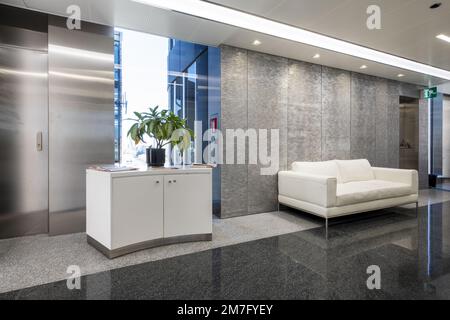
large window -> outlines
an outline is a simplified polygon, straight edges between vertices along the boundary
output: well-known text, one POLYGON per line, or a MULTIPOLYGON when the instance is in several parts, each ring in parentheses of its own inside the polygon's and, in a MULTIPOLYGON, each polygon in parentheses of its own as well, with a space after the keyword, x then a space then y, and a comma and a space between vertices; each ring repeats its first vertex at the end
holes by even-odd
MULTIPOLYGON (((220 129, 220 72, 220 49, 152 35, 121 29, 117 29, 115 47, 116 61, 116 160, 125 165, 145 165, 146 159, 146 148, 152 145, 152 141, 147 140, 143 143, 136 145, 126 136, 132 124, 128 119, 135 117, 134 112, 144 112, 150 107, 159 106, 170 110, 181 117, 187 119, 188 124, 194 132, 191 147, 184 155, 185 159, 180 159, 180 153, 174 148, 167 147, 166 165, 176 165, 182 161, 186 164, 193 162, 198 163, 207 162, 203 158, 203 152, 208 143, 202 139, 205 132, 211 128, 220 129)), ((215 203, 220 203, 220 169, 215 169, 213 173, 213 198, 215 203)), ((218 160, 216 156, 212 161, 218 160)))
POLYGON ((210 69, 216 70, 215 78, 220 77, 220 72, 217 49, 172 39, 121 29, 117 29, 115 41, 116 115, 116 161, 120 161, 125 164, 131 164, 136 162, 145 163, 145 149, 153 143, 147 140, 143 143, 136 145, 128 138, 127 134, 133 122, 128 119, 135 118, 134 112, 145 112, 150 107, 158 106, 162 109, 168 109, 183 118, 187 120, 188 126, 195 132, 190 149, 184 153, 184 159, 179 159, 179 152, 175 149, 168 148, 168 164, 176 164, 182 160, 186 164, 203 162, 202 155, 206 142, 202 141, 203 134, 208 128, 210 121, 210 110, 217 117, 218 112, 217 107, 210 107, 209 76, 210 69))
MULTIPOLYGON (((150 107, 160 106, 163 109, 167 109, 168 103, 167 80, 168 75, 167 70, 167 57, 168 53, 167 38, 152 35, 123 29, 117 29, 121 34, 121 87, 122 103, 120 124, 116 124, 116 132, 121 123, 119 144, 120 148, 120 161, 125 164, 145 164, 145 148, 153 143, 147 139, 145 144, 136 145, 128 138, 127 134, 132 124, 131 118, 135 118, 134 112, 145 112, 150 107)), ((120 51, 116 51, 116 60, 118 52, 120 51)))

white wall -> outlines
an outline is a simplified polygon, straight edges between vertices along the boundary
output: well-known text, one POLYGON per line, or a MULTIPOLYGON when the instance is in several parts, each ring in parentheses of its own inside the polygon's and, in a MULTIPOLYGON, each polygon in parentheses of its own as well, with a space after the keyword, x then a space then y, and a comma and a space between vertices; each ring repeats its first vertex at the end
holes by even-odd
POLYGON ((441 93, 450 95, 450 82, 448 82, 443 84, 442 84, 438 86, 438 92, 441 93))

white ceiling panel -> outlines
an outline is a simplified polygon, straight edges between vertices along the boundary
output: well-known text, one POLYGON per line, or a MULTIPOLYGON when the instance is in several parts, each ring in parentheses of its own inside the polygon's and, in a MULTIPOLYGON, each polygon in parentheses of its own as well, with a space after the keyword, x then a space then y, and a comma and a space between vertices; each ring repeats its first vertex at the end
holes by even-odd
POLYGON ((60 15, 67 16, 66 11, 68 7, 72 5, 76 5, 80 7, 82 15, 84 19, 91 19, 90 13, 90 9, 91 1, 89 0, 60 0, 56 1, 52 0, 24 0, 24 2, 29 9, 35 9, 46 12, 52 12, 55 14, 60 15))
POLYGON ((439 86, 438 87, 438 91, 445 94, 450 95, 450 82, 449 82, 442 84, 439 86))
POLYGON ((250 12, 257 15, 265 15, 284 3, 286 0, 212 0, 208 2, 215 3, 232 8, 247 12, 250 12))
POLYGON ((247 49, 271 54, 308 62, 366 74, 421 85, 427 85, 429 82, 434 83, 442 83, 442 80, 417 73, 352 57, 345 55, 316 48, 265 35, 258 34, 250 31, 244 31, 226 40, 227 44, 230 45, 247 49), (256 47, 251 44, 255 38, 261 41, 261 45, 256 47), (316 53, 320 53, 320 59, 314 59, 313 57, 316 53), (368 65, 367 69, 361 70, 360 68, 363 64, 368 65), (397 77, 400 73, 406 76, 402 78, 397 77))
POLYGON ((334 11, 341 7, 345 7, 353 1, 349 0, 331 0, 325 1, 298 0, 296 1, 285 1, 276 8, 266 15, 266 17, 282 22, 307 29, 312 29, 313 26, 327 20, 333 20, 337 17, 333 16, 334 11), (316 19, 320 17, 319 21, 316 19))
MULTIPOLYGON (((442 4, 440 9, 432 10, 428 7, 436 1, 430 0, 285 0, 273 10, 263 15, 267 18, 293 25, 330 36, 424 63, 445 69, 450 70, 450 45, 435 38, 436 34, 443 33, 450 34, 450 0, 441 0, 442 4), (382 30, 370 30, 366 27, 367 15, 366 11, 369 5, 380 5, 381 11, 382 30)), ((235 7, 240 10, 248 11, 243 4, 235 3, 235 7)), ((215 2, 229 4, 229 0, 219 1, 215 2)))
POLYGON ((92 0, 89 10, 90 17, 90 21, 91 21, 106 25, 114 25, 115 21, 115 11, 116 13, 115 5, 116 7, 115 1, 109 0, 95 0, 95 4, 92 4, 92 0))
POLYGON ((227 26, 217 23, 200 19, 182 14, 151 7, 138 3, 126 0, 117 0, 115 6, 116 13, 115 16, 115 26, 143 32, 148 32, 157 35, 175 38, 207 45, 216 46, 220 45, 227 38, 232 34, 236 33, 238 29, 233 27, 227 26))
POLYGON ((3 0, 5 1, 0 1, 1 3, 14 6, 19 7, 25 7, 25 5, 23 1, 24 0, 3 0))
MULTIPOLYGON (((441 8, 434 10, 428 8, 435 0, 212 0, 212 2, 265 17, 382 51, 441 68, 450 70, 450 44, 434 38, 437 34, 444 33, 450 35, 450 0, 439 0, 443 3, 441 8), (371 31, 366 28, 367 7, 373 4, 381 5, 382 30, 371 31)), ((360 72, 359 67, 362 63, 369 65, 366 73, 388 78, 395 79, 398 73, 406 74, 402 81, 427 85, 429 77, 331 52, 322 51, 316 48, 271 37, 206 20, 147 6, 127 0, 25 0, 28 7, 32 9, 59 15, 66 15, 66 8, 73 3, 81 7, 84 20, 111 25, 173 38, 215 46, 222 44, 232 45, 296 59, 303 60, 360 72), (319 61, 310 59, 315 52, 320 52, 322 57, 319 61), (263 43, 257 48, 250 44, 257 38, 263 43)), ((0 2, 23 7, 23 0, 0 0, 0 2)), ((443 82, 433 79, 437 83, 443 82)))
POLYGON ((81 11, 82 20, 101 24, 110 25, 114 24, 115 6, 115 1, 109 0, 56 0, 22 0, 26 8, 49 13, 61 16, 68 16, 67 10, 69 6, 76 5, 80 7, 81 11))

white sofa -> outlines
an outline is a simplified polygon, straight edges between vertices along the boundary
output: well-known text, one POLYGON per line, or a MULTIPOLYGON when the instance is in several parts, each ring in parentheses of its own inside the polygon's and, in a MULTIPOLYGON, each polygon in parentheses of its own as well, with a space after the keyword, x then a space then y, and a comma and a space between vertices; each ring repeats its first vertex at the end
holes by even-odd
POLYGON ((325 218, 327 227, 329 218, 337 217, 408 204, 418 202, 418 172, 414 170, 406 170, 371 167, 369 160, 337 160, 321 162, 295 162, 292 166, 292 170, 279 172, 279 203, 294 208, 325 218))

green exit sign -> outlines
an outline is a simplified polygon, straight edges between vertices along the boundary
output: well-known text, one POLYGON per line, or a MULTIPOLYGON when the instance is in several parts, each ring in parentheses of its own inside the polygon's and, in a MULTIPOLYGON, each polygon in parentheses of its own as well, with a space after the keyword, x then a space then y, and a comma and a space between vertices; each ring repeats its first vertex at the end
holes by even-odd
POLYGON ((437 97, 437 87, 432 87, 434 88, 429 88, 424 90, 424 98, 427 99, 431 99, 437 97))

